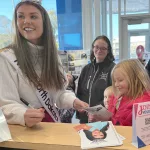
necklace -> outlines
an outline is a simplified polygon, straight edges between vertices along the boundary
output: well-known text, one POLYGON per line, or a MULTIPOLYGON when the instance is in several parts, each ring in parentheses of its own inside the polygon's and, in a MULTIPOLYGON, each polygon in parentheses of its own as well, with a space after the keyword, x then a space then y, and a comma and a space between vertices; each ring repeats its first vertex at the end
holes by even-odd
POLYGON ((117 99, 116 107, 117 111, 120 105, 120 103, 123 97, 122 96, 117 99))

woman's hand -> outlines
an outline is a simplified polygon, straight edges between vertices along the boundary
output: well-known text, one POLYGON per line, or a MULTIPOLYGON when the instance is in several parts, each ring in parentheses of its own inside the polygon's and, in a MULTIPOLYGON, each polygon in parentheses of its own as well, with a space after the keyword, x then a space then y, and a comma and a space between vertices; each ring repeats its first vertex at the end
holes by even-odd
POLYGON ((78 99, 75 99, 73 105, 74 108, 80 112, 84 111, 85 108, 89 107, 89 104, 86 103, 78 99))
POLYGON ((45 116, 45 115, 44 111, 46 111, 42 108, 38 109, 27 109, 27 110, 24 115, 24 118, 26 126, 31 127, 42 121, 42 120, 45 116))

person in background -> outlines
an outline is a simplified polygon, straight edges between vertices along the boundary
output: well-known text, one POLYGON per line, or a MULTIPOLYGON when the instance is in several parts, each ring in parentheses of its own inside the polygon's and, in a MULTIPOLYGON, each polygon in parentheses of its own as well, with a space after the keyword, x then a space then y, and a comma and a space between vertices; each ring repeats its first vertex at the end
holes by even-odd
POLYGON ((116 94, 118 90, 118 98, 116 97, 110 100, 109 107, 109 109, 107 109, 113 113, 113 115, 111 119, 113 123, 113 124, 118 125, 128 126, 132 126, 132 107, 134 103, 137 103, 150 101, 150 79, 144 67, 139 60, 135 59, 128 59, 130 60, 125 60, 116 65, 112 72, 112 80, 114 91, 116 94))
POLYGON ((110 86, 106 88, 104 92, 104 105, 106 108, 107 110, 109 106, 109 102, 112 96, 114 95, 113 88, 114 87, 110 86))
MULTIPOLYGON (((74 114, 75 110, 72 108, 71 108, 67 110, 65 109, 60 109, 59 111, 62 124, 63 123, 71 123, 72 122, 72 118, 74 114)), ((79 76, 72 75, 68 73, 67 72, 67 77, 68 83, 67 90, 70 90, 75 93, 76 86, 75 82, 78 77, 79 76)))
MULTIPOLYGON (((106 36, 102 35, 103 36, 99 36, 93 41, 92 45, 90 57, 91 63, 85 66, 82 71, 78 82, 77 95, 78 98, 83 100, 84 102, 89 103, 89 106, 94 106, 100 104, 104 105, 103 101, 104 97, 104 90, 109 86, 112 84, 111 79, 111 71, 115 65, 114 61, 114 57, 112 53, 112 48, 109 40, 106 36)), ((88 117, 86 112, 83 113, 77 112, 77 117, 80 121, 80 123, 87 123, 88 121, 88 117)))
MULTIPOLYGON (((113 114, 110 120, 112 120, 113 124, 115 125, 128 126, 132 126, 132 108, 134 103, 137 103, 146 102, 150 101, 150 79, 147 72, 144 67, 138 59, 128 59, 130 60, 126 60, 122 61, 115 66, 112 72, 112 84, 114 91, 115 95, 117 92, 117 95, 116 95, 110 99, 109 106, 108 110, 113 114)), ((98 116, 93 116, 97 118, 98 121, 100 118, 98 119, 98 116)))
POLYGON ((1 50, 0 57, 0 62, 1 66, 0 73, 0 105, 3 112, 9 124, 19 124, 24 126, 31 127, 42 121, 51 122, 60 122, 60 117, 58 112, 58 108, 73 108, 81 110, 89 105, 83 102, 76 98, 75 94, 70 91, 65 90, 65 82, 64 72, 58 57, 58 54, 51 24, 50 19, 45 9, 41 5, 39 0, 23 0, 16 5, 14 13, 14 23, 15 31, 14 40, 12 44, 1 50))

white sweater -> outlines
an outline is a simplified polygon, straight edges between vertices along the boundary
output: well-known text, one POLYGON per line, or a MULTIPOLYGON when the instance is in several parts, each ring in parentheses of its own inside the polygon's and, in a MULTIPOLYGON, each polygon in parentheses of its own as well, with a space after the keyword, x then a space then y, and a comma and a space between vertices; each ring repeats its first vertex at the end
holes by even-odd
MULTIPOLYGON (((25 113, 27 109, 27 106, 23 104, 20 100, 21 97, 31 104, 34 108, 38 108, 43 107, 40 102, 36 95, 35 91, 35 87, 34 87, 29 83, 27 79, 26 79, 19 73, 18 72, 6 58, 0 54, 0 106, 9 124, 16 124, 25 125, 24 116, 25 113)), ((76 98, 75 94, 69 91, 63 90, 57 91, 59 92, 50 91, 51 97, 55 99, 56 101, 56 105, 61 108, 73 108, 73 103, 76 98)), ((41 57, 40 54, 38 60, 37 61, 37 54, 41 53, 43 48, 35 46, 30 43, 30 48, 31 46, 33 57, 34 62, 35 60, 35 67, 37 72, 40 73, 40 64, 36 62, 40 62, 41 57)))

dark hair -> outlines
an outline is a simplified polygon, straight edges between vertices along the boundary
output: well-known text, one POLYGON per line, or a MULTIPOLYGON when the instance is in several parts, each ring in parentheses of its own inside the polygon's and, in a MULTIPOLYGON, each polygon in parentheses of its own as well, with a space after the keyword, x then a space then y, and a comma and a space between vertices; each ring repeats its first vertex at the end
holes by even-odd
POLYGON ((112 47, 109 39, 104 35, 96 37, 92 44, 90 58, 91 62, 93 62, 95 57, 94 54, 93 49, 95 41, 102 39, 103 40, 108 44, 108 53, 105 59, 103 60, 106 61, 114 61, 115 60, 112 52, 112 47))
POLYGON ((107 124, 100 130, 103 131, 107 131, 109 126, 109 122, 107 122, 107 124))
POLYGON ((40 84, 43 88, 52 89, 58 90, 59 89, 63 88, 64 82, 64 77, 61 71, 60 72, 61 65, 59 61, 57 49, 53 33, 53 31, 49 16, 46 10, 40 5, 36 3, 29 1, 25 1, 17 4, 17 5, 14 12, 14 23, 15 31, 16 33, 14 37, 14 41, 9 47, 13 49, 15 53, 19 66, 22 71, 23 75, 25 75, 30 82, 36 87, 40 84), (20 33, 17 27, 17 12, 18 8, 23 5, 30 5, 36 7, 41 13, 43 21, 43 33, 41 38, 42 40, 42 46, 44 47, 43 54, 42 65, 41 76, 38 76, 34 67, 31 56, 29 48, 27 39, 24 38, 20 33))
POLYGON ((94 138, 91 131, 87 130, 83 130, 83 131, 88 139, 91 141, 98 139, 105 139, 107 137, 107 133, 104 131, 100 130, 100 132, 102 132, 104 136, 103 138, 94 138))

